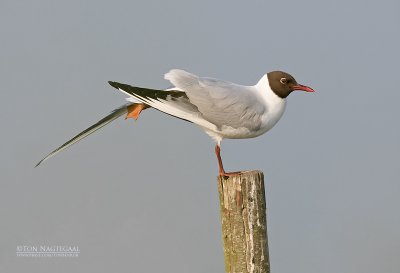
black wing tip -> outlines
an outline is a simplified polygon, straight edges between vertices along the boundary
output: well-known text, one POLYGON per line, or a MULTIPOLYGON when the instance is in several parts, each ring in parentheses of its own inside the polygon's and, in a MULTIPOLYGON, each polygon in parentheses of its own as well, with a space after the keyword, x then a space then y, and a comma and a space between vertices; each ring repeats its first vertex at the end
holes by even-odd
POLYGON ((40 160, 34 167, 35 168, 39 166, 44 160, 44 159, 40 160))
POLYGON ((113 87, 117 89, 119 88, 120 83, 112 81, 108 81, 109 84, 113 87))

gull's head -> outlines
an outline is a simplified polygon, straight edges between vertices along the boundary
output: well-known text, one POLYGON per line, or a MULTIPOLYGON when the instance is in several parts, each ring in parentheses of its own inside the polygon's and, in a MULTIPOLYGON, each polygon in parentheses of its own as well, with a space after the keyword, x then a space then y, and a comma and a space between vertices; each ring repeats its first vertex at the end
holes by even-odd
POLYGON ((272 71, 267 74, 269 83, 271 89, 275 94, 281 98, 285 98, 292 92, 296 90, 308 92, 314 92, 314 90, 313 89, 309 87, 304 85, 298 84, 294 77, 287 73, 282 71, 272 71))

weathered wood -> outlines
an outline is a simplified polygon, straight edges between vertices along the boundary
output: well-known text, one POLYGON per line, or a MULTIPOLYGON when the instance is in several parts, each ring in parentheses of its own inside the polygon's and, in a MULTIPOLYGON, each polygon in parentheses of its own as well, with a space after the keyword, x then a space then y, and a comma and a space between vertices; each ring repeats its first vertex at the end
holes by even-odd
POLYGON ((218 177, 218 185, 224 249, 225 269, 225 273, 269 273, 270 271, 266 217, 266 207, 263 172, 258 171, 250 171, 237 175, 226 178, 221 176, 218 177))

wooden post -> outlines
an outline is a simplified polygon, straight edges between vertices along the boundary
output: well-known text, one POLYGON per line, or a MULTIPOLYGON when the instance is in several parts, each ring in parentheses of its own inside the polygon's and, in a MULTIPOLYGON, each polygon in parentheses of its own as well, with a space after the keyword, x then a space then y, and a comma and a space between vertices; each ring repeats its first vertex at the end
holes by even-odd
POLYGON ((269 273, 270 269, 268 245, 266 217, 266 206, 263 173, 260 171, 248 171, 238 175, 226 178, 221 176, 218 177, 218 185, 224 249, 225 269, 225 273, 269 273))

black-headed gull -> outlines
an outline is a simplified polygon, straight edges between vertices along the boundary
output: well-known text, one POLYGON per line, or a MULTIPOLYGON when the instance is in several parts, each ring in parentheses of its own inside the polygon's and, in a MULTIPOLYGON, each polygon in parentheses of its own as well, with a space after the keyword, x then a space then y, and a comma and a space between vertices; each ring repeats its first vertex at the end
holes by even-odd
POLYGON ((212 138, 216 141, 215 150, 219 165, 219 174, 225 176, 235 175, 241 172, 228 173, 224 170, 220 154, 220 148, 221 142, 224 138, 235 139, 256 137, 263 134, 272 128, 282 116, 285 110, 287 97, 292 91, 299 90, 310 92, 315 92, 312 88, 298 84, 290 74, 280 71, 269 72, 260 79, 256 85, 250 86, 240 85, 225 81, 211 78, 200 77, 183 70, 174 69, 165 74, 165 78, 171 82, 174 87, 164 90, 160 90, 137 87, 110 81, 109 84, 128 95, 128 103, 116 109, 110 114, 65 143, 41 160, 36 166, 40 165, 44 161, 89 135, 126 113, 126 118, 138 118, 142 110, 151 107, 178 118, 197 124, 212 138))

